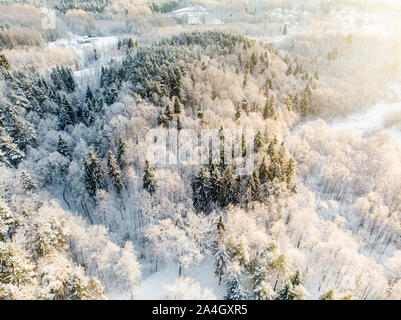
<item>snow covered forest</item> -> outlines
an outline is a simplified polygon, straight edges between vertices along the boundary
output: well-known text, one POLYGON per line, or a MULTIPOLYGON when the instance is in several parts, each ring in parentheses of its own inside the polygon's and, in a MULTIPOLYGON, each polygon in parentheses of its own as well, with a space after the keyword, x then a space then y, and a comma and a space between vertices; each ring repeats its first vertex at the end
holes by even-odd
POLYGON ((2 0, 0 10, 0 299, 171 299, 282 300, 401 300, 401 4, 395 0, 78 0, 2 0), (149 150, 154 144, 148 133, 155 129, 168 135, 174 132, 183 145, 188 129, 198 135, 207 130, 217 131, 218 153, 210 152, 207 164, 195 163, 162 164, 149 157, 149 150), (252 171, 244 176, 237 171, 249 154, 248 145, 253 150, 252 171), (236 153, 232 149, 233 162, 227 161, 227 144, 240 146, 236 153), (251 138, 244 133, 251 128, 255 134, 251 138), (229 132, 241 133, 233 139, 229 132))

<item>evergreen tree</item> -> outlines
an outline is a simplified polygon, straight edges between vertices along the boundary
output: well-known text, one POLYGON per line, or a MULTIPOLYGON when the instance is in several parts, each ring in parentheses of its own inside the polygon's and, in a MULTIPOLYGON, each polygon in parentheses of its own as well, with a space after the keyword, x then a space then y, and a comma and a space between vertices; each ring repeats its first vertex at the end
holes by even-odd
POLYGON ((319 300, 336 300, 335 296, 335 292, 334 288, 330 287, 332 288, 330 288, 319 297, 319 300))
POLYGON ((143 180, 143 188, 147 191, 152 195, 156 190, 156 181, 153 172, 153 170, 149 162, 146 159, 145 164, 145 165, 143 177, 142 182, 143 180))
POLYGON ((216 262, 216 268, 215 273, 219 278, 219 286, 221 283, 222 277, 224 274, 226 270, 227 264, 229 260, 229 255, 227 251, 227 249, 223 242, 217 245, 217 246, 215 254, 216 262))
POLYGON ((283 31, 283 35, 287 35, 288 32, 287 25, 284 25, 283 31))
POLYGON ((101 189, 105 189, 106 186, 104 178, 104 172, 100 161, 93 148, 89 146, 89 162, 84 158, 84 169, 85 183, 86 189, 89 195, 93 198, 95 198, 97 190, 101 189))
POLYGON ((253 277, 253 290, 252 295, 255 300, 272 300, 274 295, 274 291, 271 287, 268 280, 268 274, 267 255, 268 253, 266 249, 266 252, 263 252, 256 266, 255 271, 253 277))
POLYGON ((65 157, 71 159, 71 152, 69 147, 67 143, 62 137, 60 134, 58 137, 57 149, 57 153, 58 152, 65 157))
POLYGON ((256 170, 255 170, 249 179, 250 183, 251 192, 252 196, 252 201, 261 201, 262 199, 262 190, 258 174, 256 170))
POLYGON ((109 150, 108 155, 108 164, 107 162, 108 167, 109 175, 112 180, 112 182, 116 191, 117 195, 121 195, 122 187, 120 173, 117 162, 111 150, 109 150))
POLYGON ((249 294, 242 286, 239 280, 237 275, 233 275, 232 274, 228 282, 228 291, 226 297, 225 295, 225 300, 245 300, 248 298, 249 294))
POLYGON ((266 160, 264 156, 263 159, 259 168, 259 178, 260 182, 262 185, 266 183, 268 180, 268 168, 266 164, 266 160))
POLYGON ((23 171, 21 175, 21 182, 24 190, 27 191, 36 191, 38 190, 38 186, 37 185, 30 175, 25 171, 23 171))
POLYGON ((0 241, 4 241, 10 236, 9 232, 11 227, 15 224, 16 221, 13 215, 6 204, 1 201, 0 202, 0 241))
POLYGON ((293 176, 294 176, 294 160, 291 158, 288 162, 287 166, 286 167, 285 172, 287 187, 290 188, 291 188, 293 176))
POLYGON ((174 108, 174 113, 177 114, 181 114, 183 107, 183 106, 178 97, 175 97, 174 108))
POLYGON ((223 178, 222 187, 223 187, 221 200, 219 204, 223 207, 225 207, 229 204, 237 204, 238 202, 238 196, 236 192, 236 186, 231 167, 227 167, 223 174, 223 178))
POLYGON ((269 144, 267 152, 271 159, 273 159, 275 156, 275 141, 273 138, 269 144))
POLYGON ((241 116, 242 111, 241 108, 240 104, 238 102, 236 106, 235 117, 235 121, 239 120, 241 116))
POLYGON ((120 136, 118 145, 118 149, 117 158, 120 168, 123 169, 127 167, 127 163, 126 148, 126 143, 124 139, 120 136))
POLYGON ((283 288, 279 291, 277 295, 276 300, 301 300, 305 297, 306 292, 303 286, 303 282, 300 275, 299 271, 297 270, 293 276, 291 278, 289 282, 287 281, 283 288))
POLYGON ((270 118, 272 119, 276 119, 276 104, 274 96, 271 96, 266 102, 263 114, 263 118, 266 119, 270 118))
POLYGON ((89 86, 87 86, 87 88, 85 98, 85 102, 87 103, 88 101, 92 101, 93 103, 93 94, 89 86))
POLYGON ((0 71, 1 69, 6 70, 10 70, 11 68, 11 66, 8 60, 4 54, 0 54, 0 71))
POLYGON ((63 131, 66 126, 74 124, 75 120, 75 115, 72 107, 70 103, 67 99, 65 95, 61 102, 61 110, 59 114, 59 124, 61 131, 62 129, 63 131))
POLYGON ((16 166, 21 162, 25 155, 18 147, 13 141, 11 137, 1 130, 0 131, 0 149, 2 152, 3 156, 3 160, 7 165, 16 166))
POLYGON ((216 202, 220 202, 220 200, 222 192, 222 180, 221 173, 218 166, 216 164, 212 164, 212 167, 210 177, 211 198, 211 201, 216 202))
POLYGON ((30 283, 33 279, 33 266, 28 259, 26 253, 20 249, 16 247, 13 243, 9 242, 0 242, 0 297, 2 294, 1 290, 2 285, 6 284, 18 286, 23 285, 30 283))
POLYGON ((178 131, 182 130, 183 126, 181 118, 182 117, 178 115, 177 118, 177 126, 176 126, 178 131))
POLYGON ((208 213, 210 208, 211 196, 211 189, 210 185, 209 178, 206 174, 204 169, 201 168, 198 175, 194 177, 192 182, 193 198, 193 202, 194 206, 198 211, 202 211, 208 213))
POLYGON ((263 146, 263 139, 262 135, 260 131, 259 130, 255 136, 254 141, 254 150, 257 154, 263 146))

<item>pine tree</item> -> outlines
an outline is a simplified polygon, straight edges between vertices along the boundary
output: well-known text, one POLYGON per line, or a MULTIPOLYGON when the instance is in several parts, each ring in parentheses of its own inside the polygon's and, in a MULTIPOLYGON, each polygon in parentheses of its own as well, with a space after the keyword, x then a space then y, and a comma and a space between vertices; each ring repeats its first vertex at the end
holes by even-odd
POLYGON ((286 167, 285 172, 287 187, 290 188, 291 188, 292 184, 292 180, 294 175, 294 160, 291 158, 288 162, 287 166, 286 167))
POLYGON ((11 66, 8 60, 4 54, 0 54, 0 71, 1 69, 6 70, 10 70, 11 68, 11 66))
POLYGON ((243 288, 236 274, 233 275, 232 274, 228 282, 228 291, 226 297, 225 295, 225 300, 245 300, 249 297, 249 293, 244 289, 243 288))
POLYGON ((236 192, 236 186, 231 167, 227 167, 223 174, 222 188, 222 195, 220 203, 221 207, 225 207, 229 204, 237 204, 238 202, 238 196, 236 192))
POLYGON ((121 195, 122 187, 120 173, 117 162, 111 150, 109 150, 108 153, 108 164, 107 162, 108 167, 109 175, 112 180, 112 182, 116 191, 117 195, 121 195))
POLYGON ((91 90, 89 86, 87 86, 87 88, 85 98, 85 102, 87 103, 89 101, 93 101, 93 95, 91 90))
POLYGON ((283 31, 283 35, 287 35, 288 32, 287 25, 284 25, 283 31))
POLYGON ((276 300, 301 300, 305 297, 306 291, 303 286, 303 282, 300 275, 299 271, 297 270, 293 276, 291 278, 289 282, 287 281, 283 288, 279 291, 277 295, 276 300))
POLYGON ((63 131, 66 126, 74 124, 75 120, 75 115, 72 107, 70 103, 67 99, 65 95, 61 102, 61 110, 59 114, 59 124, 61 131, 62 129, 63 131))
POLYGON ((193 202, 194 206, 198 211, 202 211, 208 213, 211 200, 211 189, 210 185, 209 178, 206 174, 204 169, 201 168, 198 175, 194 177, 192 182, 193 198, 193 202))
POLYGON ((257 154, 263 146, 263 139, 262 134, 259 130, 255 136, 254 141, 254 150, 257 154))
POLYGON ((262 253, 261 258, 256 267, 253 277, 253 290, 252 295, 255 300, 272 300, 274 295, 274 291, 271 287, 268 280, 268 268, 264 254, 262 253))
POLYGON ((152 195, 156 190, 156 182, 151 165, 150 165, 149 161, 145 160, 145 165, 143 177, 142 182, 143 180, 143 188, 147 191, 152 195))
POLYGON ((4 241, 10 236, 9 232, 10 228, 14 225, 16 221, 13 215, 9 209, 7 205, 0 200, 0 241, 4 241))
POLYGON ((27 191, 36 191, 38 190, 38 186, 37 185, 30 175, 25 171, 23 171, 21 175, 21 182, 24 190, 27 191))
POLYGON ((216 164, 212 164, 212 167, 210 177, 211 198, 211 201, 216 202, 220 202, 220 200, 222 192, 222 180, 221 173, 218 166, 216 164))
POLYGON ((181 114, 183 107, 183 106, 178 97, 175 97, 174 108, 174 113, 177 114, 181 114))
POLYGON ((335 293, 335 291, 333 287, 330 288, 319 297, 319 300, 336 300, 335 293))
POLYGON ((65 157, 71 159, 71 152, 69 147, 67 143, 62 137, 60 134, 58 138, 57 148, 57 152, 58 152, 65 157))
POLYGON ((221 243, 217 245, 217 246, 215 254, 216 262, 216 268, 215 273, 219 278, 219 286, 221 283, 222 277, 226 271, 227 263, 229 260, 229 255, 227 251, 227 249, 224 243, 221 243))
POLYGON ((254 201, 261 201, 262 199, 262 190, 258 174, 259 173, 255 170, 252 175, 251 175, 249 180, 250 182, 251 192, 253 202, 254 201))
POLYGON ((287 76, 289 76, 294 73, 293 68, 291 62, 288 66, 286 73, 287 76))
POLYGON ((93 148, 89 146, 89 162, 84 158, 85 182, 86 189, 89 195, 93 198, 95 198, 97 190, 101 189, 105 189, 106 186, 104 178, 104 172, 100 161, 93 148))
POLYGON ((178 115, 177 118, 177 125, 176 127, 178 131, 182 130, 183 126, 181 118, 182 117, 178 115))
POLYGON ((120 168, 123 169, 127 167, 126 148, 126 143, 124 139, 120 136, 118 145, 118 149, 117 158, 120 168))
POLYGON ((3 161, 8 165, 12 166, 16 166, 21 162, 25 155, 18 147, 14 142, 12 138, 0 129, 0 150, 2 151, 3 155, 3 161))
POLYGON ((263 113, 263 118, 266 119, 270 118, 272 119, 276 119, 276 109, 275 111, 276 105, 274 96, 271 96, 270 99, 267 99, 263 113))
POLYGON ((235 117, 235 121, 239 120, 241 116, 242 111, 241 108, 240 104, 238 102, 236 106, 235 117))
POLYGON ((266 164, 266 160, 264 156, 261 164, 259 168, 259 176, 260 182, 262 185, 266 183, 268 180, 268 168, 266 164))
POLYGON ((33 266, 28 259, 26 253, 20 249, 16 247, 13 243, 9 242, 0 242, 0 266, 1 270, 0 275, 0 297, 1 295, 1 286, 4 284, 8 284, 17 286, 24 285, 30 283, 33 279, 33 266))

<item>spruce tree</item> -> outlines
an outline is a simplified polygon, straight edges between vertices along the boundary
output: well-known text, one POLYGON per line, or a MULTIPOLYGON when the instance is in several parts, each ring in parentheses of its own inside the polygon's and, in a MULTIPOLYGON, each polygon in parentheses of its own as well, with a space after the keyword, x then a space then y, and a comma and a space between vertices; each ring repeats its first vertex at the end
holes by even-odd
POLYGON ((71 152, 69 147, 67 143, 62 137, 60 134, 58 137, 57 149, 57 153, 58 152, 65 157, 71 159, 71 152))
POLYGON ((1 130, 0 131, 0 150, 2 151, 3 155, 4 162, 8 165, 12 166, 16 166, 21 162, 25 155, 23 151, 20 150, 11 137, 1 130))
POLYGON ((1 69, 6 70, 10 70, 11 68, 11 66, 8 60, 4 54, 0 54, 0 71, 1 69))
POLYGON ((66 126, 74 124, 75 120, 75 115, 72 107, 65 95, 61 101, 61 110, 59 114, 59 124, 61 131, 62 129, 63 131, 66 126))
POLYGON ((336 300, 335 293, 334 287, 333 289, 332 287, 330 288, 319 297, 319 300, 336 300))
POLYGON ((235 180, 233 176, 232 170, 230 166, 229 165, 225 171, 224 170, 223 176, 222 187, 223 189, 220 204, 223 208, 230 204, 237 204, 238 202, 238 195, 236 192, 236 187, 235 180))
POLYGON ((231 275, 231 276, 228 282, 228 291, 226 297, 225 295, 225 300, 246 300, 249 296, 249 292, 244 289, 243 288, 239 280, 237 275, 231 275))
POLYGON ((177 117, 177 125, 176 127, 178 131, 182 130, 183 126, 181 117, 179 114, 177 117))
POLYGON ((241 116, 242 111, 241 108, 240 104, 238 102, 236 106, 235 117, 235 121, 239 120, 241 116))
POLYGON ((266 160, 264 156, 263 159, 259 168, 259 178, 260 182, 262 185, 266 183, 268 180, 268 168, 266 164, 266 160))
POLYGON ((152 195, 156 190, 156 181, 153 172, 153 170, 148 160, 145 161, 145 165, 144 172, 142 181, 143 183, 143 188, 147 191, 152 195))
POLYGON ((262 135, 260 131, 259 130, 255 136, 254 141, 254 150, 257 154, 263 146, 263 139, 262 135))
POLYGON ((7 205, 0 200, 0 241, 4 241, 10 236, 9 231, 11 227, 15 224, 15 218, 14 216, 9 209, 7 205))
POLYGON ((120 136, 118 145, 118 149, 117 158, 120 168, 123 169, 127 167, 127 162, 126 147, 126 143, 123 137, 120 136))
POLYGON ((183 107, 183 106, 178 97, 176 95, 174 103, 174 113, 177 114, 181 114, 183 107))
POLYGON ((21 175, 21 182, 24 190, 27 191, 37 191, 38 189, 38 187, 36 183, 32 177, 25 171, 23 171, 21 175))
POLYGON ((108 153, 108 162, 107 162, 109 174, 117 194, 117 195, 121 195, 122 187, 120 173, 117 162, 111 150, 109 150, 108 153))
POLYGON ((206 174, 204 168, 201 168, 198 175, 194 177, 192 182, 193 198, 193 202, 194 206, 198 211, 202 211, 208 213, 211 200, 211 189, 210 185, 209 178, 206 174))
POLYGON ((97 190, 101 189, 105 189, 106 186, 104 178, 104 173, 101 162, 93 148, 89 146, 89 160, 84 159, 84 169, 85 183, 86 189, 89 195, 93 198, 95 198, 97 190))
POLYGON ((211 198, 211 201, 219 203, 222 193, 222 180, 221 173, 218 166, 216 164, 212 164, 212 167, 210 177, 211 198))

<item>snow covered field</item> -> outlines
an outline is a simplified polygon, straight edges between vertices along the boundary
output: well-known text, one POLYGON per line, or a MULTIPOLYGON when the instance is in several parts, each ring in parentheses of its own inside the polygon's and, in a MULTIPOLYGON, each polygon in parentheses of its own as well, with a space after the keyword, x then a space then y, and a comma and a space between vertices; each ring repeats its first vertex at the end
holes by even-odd
POLYGON ((387 133, 392 137, 394 141, 401 145, 401 84, 393 85, 393 91, 398 97, 400 101, 391 104, 379 103, 360 112, 350 114, 344 119, 338 119, 333 121, 329 121, 328 124, 331 128, 338 130, 344 130, 351 131, 358 134, 368 136, 383 131, 387 133))
POLYGON ((170 17, 178 19, 190 25, 221 25, 225 23, 208 11, 206 8, 197 6, 198 7, 188 7, 176 10, 168 14, 170 17))

